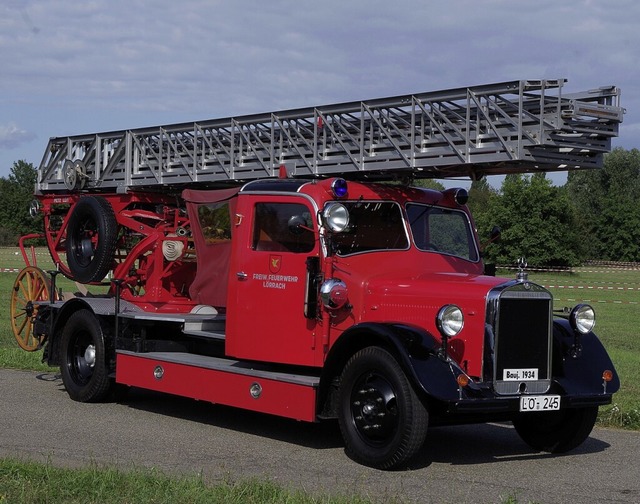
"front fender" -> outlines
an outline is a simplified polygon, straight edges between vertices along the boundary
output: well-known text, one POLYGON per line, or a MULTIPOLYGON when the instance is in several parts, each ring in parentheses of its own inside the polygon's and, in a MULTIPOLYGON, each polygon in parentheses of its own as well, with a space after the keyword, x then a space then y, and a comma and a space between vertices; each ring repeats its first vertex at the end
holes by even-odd
POLYGON ((456 377, 464 372, 453 362, 445 361, 439 354, 440 342, 424 329, 404 324, 384 323, 363 323, 352 327, 345 331, 331 349, 326 361, 328 369, 341 369, 351 355, 363 347, 374 345, 383 346, 393 353, 406 374, 419 391, 430 397, 444 401, 456 401, 460 395, 456 377))
POLYGON ((620 389, 620 380, 613 364, 607 352, 598 337, 592 332, 581 336, 576 340, 573 330, 567 319, 555 319, 553 327, 553 380, 570 396, 588 396, 605 393, 612 394, 620 389), (605 384, 602 374, 606 370, 613 371, 613 380, 605 384), (578 348, 574 347, 576 342, 579 344, 578 348))

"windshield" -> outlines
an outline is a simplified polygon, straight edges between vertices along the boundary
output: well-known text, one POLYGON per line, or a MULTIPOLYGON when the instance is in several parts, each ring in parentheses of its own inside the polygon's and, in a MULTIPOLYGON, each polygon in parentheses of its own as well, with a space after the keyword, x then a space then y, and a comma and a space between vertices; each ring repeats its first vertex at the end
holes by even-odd
POLYGON ((409 243, 400 206, 393 202, 369 201, 343 202, 349 212, 349 224, 345 232, 333 234, 331 242, 335 252, 339 255, 347 255, 377 250, 404 250, 409 248, 409 243))
POLYGON ((469 220, 466 214, 460 211, 414 203, 408 203, 406 208, 413 237, 416 247, 421 250, 456 256, 474 262, 478 261, 479 257, 469 220))

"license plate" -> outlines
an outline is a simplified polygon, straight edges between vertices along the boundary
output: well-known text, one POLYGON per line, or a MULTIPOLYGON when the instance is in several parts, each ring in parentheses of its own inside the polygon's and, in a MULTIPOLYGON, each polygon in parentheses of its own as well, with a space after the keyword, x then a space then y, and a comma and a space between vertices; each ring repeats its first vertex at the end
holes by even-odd
POLYGON ((520 401, 520 412, 543 411, 554 411, 560 409, 560 395, 542 395, 540 396, 521 396, 520 401))

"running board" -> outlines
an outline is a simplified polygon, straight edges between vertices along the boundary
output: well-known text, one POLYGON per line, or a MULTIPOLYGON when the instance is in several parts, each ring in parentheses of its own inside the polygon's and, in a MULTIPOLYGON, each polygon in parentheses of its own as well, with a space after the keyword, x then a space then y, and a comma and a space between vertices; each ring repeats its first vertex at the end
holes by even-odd
POLYGON ((127 318, 139 321, 160 322, 166 322, 183 324, 183 332, 186 334, 219 339, 224 339, 224 332, 226 320, 226 316, 219 314, 170 313, 145 312, 137 311, 135 312, 124 312, 119 315, 122 318, 127 318))
POLYGON ((315 376, 291 374, 264 369, 256 369, 257 364, 234 360, 185 353, 163 352, 138 353, 119 350, 116 359, 116 382, 127 385, 260 412, 311 422, 316 421, 316 395, 320 377, 315 376))

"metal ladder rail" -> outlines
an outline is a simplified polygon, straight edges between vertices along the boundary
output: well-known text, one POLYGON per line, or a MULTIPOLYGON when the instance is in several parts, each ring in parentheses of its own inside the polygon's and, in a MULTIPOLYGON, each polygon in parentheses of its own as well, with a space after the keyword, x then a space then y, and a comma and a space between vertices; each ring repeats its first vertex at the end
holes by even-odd
POLYGON ((525 171, 536 169, 565 169, 561 159, 566 153, 572 165, 583 167, 597 166, 601 161, 600 153, 609 151, 611 138, 616 135, 623 111, 619 106, 619 91, 613 87, 565 97, 547 94, 549 89, 560 89, 565 81, 549 81, 523 81, 333 105, 323 107, 134 130, 51 139, 39 169, 38 190, 42 192, 69 191, 64 175, 72 167, 84 183, 79 189, 121 191, 132 189, 157 188, 161 185, 185 186, 202 182, 212 184, 277 176, 279 166, 285 164, 292 176, 327 176, 338 173, 365 176, 389 177, 407 172, 419 176, 465 176, 477 170, 525 171))

